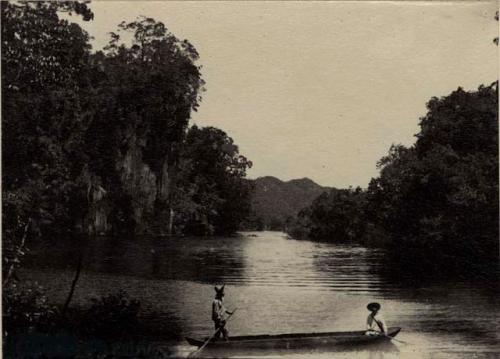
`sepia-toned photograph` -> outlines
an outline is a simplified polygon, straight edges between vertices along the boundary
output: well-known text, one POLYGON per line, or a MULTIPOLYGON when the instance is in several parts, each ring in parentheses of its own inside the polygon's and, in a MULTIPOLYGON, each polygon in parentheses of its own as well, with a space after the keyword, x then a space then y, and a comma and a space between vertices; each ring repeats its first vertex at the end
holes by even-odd
POLYGON ((498 0, 415 1, 51 1, 1 0, 2 358, 302 358, 309 359, 500 358, 499 161, 498 155, 499 7, 498 0))

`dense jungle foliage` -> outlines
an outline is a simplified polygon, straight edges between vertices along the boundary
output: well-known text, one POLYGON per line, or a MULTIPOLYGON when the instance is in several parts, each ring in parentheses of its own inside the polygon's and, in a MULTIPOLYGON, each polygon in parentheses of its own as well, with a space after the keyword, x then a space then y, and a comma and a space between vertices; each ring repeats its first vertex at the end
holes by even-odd
POLYGON ((420 121, 420 131, 413 146, 392 145, 388 154, 378 162, 380 176, 372 179, 367 190, 355 189, 333 190, 318 197, 311 206, 302 210, 288 232, 297 237, 307 237, 312 239, 343 242, 350 241, 360 241, 367 244, 386 245, 393 257, 389 263, 398 263, 409 270, 432 269, 436 273, 452 271, 495 269, 498 256, 498 222, 499 218, 498 181, 498 82, 488 86, 480 86, 478 90, 469 92, 459 88, 449 95, 441 98, 433 98, 427 103, 428 112, 420 121))
POLYGON ((248 185, 243 179, 251 163, 241 155, 230 137, 223 130, 187 128, 191 113, 199 107, 204 86, 196 49, 186 40, 179 40, 161 23, 144 17, 130 23, 122 22, 103 51, 91 52, 88 34, 77 25, 60 17, 63 12, 81 16, 91 22, 93 14, 85 2, 2 2, 2 41, 3 219, 6 238, 21 237, 26 233, 47 235, 75 231, 92 234, 97 232, 93 210, 103 212, 105 234, 148 232, 142 228, 149 226, 154 235, 157 223, 170 223, 170 230, 180 232, 191 222, 207 227, 207 233, 232 233, 247 210, 248 185), (133 35, 132 45, 122 43, 120 35, 127 32, 133 35), (153 205, 137 203, 143 197, 151 197, 153 205), (195 171, 199 173, 195 184, 189 180, 195 171), (138 193, 141 186, 151 193, 138 193))
MULTIPOLYGON (((65 318, 65 309, 51 308, 40 289, 17 285, 16 269, 26 252, 31 238, 35 236, 51 240, 70 240, 76 232, 85 235, 172 234, 233 234, 249 210, 250 184, 244 179, 251 162, 239 153, 238 147, 224 131, 214 128, 189 127, 190 114, 199 107, 204 86, 198 52, 189 41, 176 38, 161 22, 142 17, 130 23, 122 22, 104 49, 92 52, 89 35, 78 25, 68 20, 73 16, 91 22, 94 16, 88 1, 41 2, 37 1, 1 1, 2 59, 2 221, 4 314, 9 332, 31 328, 46 327, 65 318), (132 37, 131 43, 121 40, 132 37)), ((96 324, 102 328, 88 332, 105 333, 108 324, 102 314, 96 324)), ((103 299, 95 307, 114 307, 103 299)), ((126 315, 135 317, 137 305, 126 306, 133 309, 126 315)), ((122 310, 111 321, 121 320, 122 310)))

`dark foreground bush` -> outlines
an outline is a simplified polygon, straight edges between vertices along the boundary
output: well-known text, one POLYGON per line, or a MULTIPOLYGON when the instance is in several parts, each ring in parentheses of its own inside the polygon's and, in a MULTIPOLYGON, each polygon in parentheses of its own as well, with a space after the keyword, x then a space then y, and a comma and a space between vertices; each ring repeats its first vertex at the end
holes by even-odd
POLYGON ((99 298, 91 298, 91 306, 87 309, 77 308, 70 310, 64 317, 58 307, 49 303, 42 287, 35 283, 29 283, 21 287, 14 283, 4 290, 3 297, 3 319, 4 335, 10 335, 33 332, 46 333, 63 330, 75 333, 81 336, 88 336, 106 339, 115 337, 122 338, 136 334, 139 329, 138 315, 140 308, 140 302, 129 298, 126 292, 122 291, 99 298))
POLYGON ((42 288, 35 283, 29 283, 25 286, 21 288, 15 282, 3 290, 3 327, 4 335, 14 335, 17 333, 25 333, 31 331, 50 332, 57 326, 59 319, 59 312, 57 307, 49 304, 42 288))
POLYGON ((160 325, 152 319, 157 318, 157 314, 149 313, 148 318, 139 317, 141 306, 139 301, 130 298, 124 290, 99 298, 93 298, 88 308, 72 307, 63 315, 59 308, 49 303, 43 289, 35 283, 27 283, 21 287, 13 283, 3 292, 3 345, 4 343, 3 356, 7 358, 44 357, 54 357, 109 358, 122 357, 161 358, 170 355, 169 347, 158 348, 150 343, 159 339, 163 341, 172 339, 181 332, 174 318, 160 321, 160 325))
POLYGON ((130 299, 125 291, 121 290, 117 293, 98 298, 91 299, 91 306, 80 315, 77 314, 73 324, 77 324, 76 330, 87 336, 93 336, 106 339, 111 338, 124 338, 132 336, 137 333, 140 327, 138 317, 140 306, 140 302, 136 300, 130 299))

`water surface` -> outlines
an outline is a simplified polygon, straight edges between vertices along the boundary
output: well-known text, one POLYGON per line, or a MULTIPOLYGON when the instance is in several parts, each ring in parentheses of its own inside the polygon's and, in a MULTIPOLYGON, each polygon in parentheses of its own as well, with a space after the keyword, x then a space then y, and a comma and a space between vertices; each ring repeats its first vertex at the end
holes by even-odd
MULTIPOLYGON (((357 358, 385 358, 498 357, 500 351, 498 329, 499 283, 456 280, 442 281, 426 281, 418 285, 403 285, 385 274, 390 266, 383 251, 354 246, 291 240, 279 232, 252 232, 233 238, 137 238, 120 240, 101 237, 84 242, 74 241, 70 247, 63 242, 33 244, 20 274, 22 278, 35 280, 44 286, 53 302, 63 302, 67 294, 80 253, 85 253, 84 268, 76 290, 73 305, 87 305, 89 298, 125 289, 131 297, 141 300, 143 316, 152 321, 165 322, 174 315, 183 335, 204 337, 212 333, 210 314, 215 284, 226 283, 226 307, 239 309, 228 325, 231 335, 299 332, 364 330, 367 313, 366 304, 372 301, 380 301, 387 324, 404 328, 397 338, 407 343, 394 342, 390 344, 353 350, 326 350, 295 352, 226 353, 225 356, 357 358)), ((182 342, 173 345, 177 355, 186 356, 193 349, 182 342)), ((159 348, 173 343, 155 343, 159 348)))

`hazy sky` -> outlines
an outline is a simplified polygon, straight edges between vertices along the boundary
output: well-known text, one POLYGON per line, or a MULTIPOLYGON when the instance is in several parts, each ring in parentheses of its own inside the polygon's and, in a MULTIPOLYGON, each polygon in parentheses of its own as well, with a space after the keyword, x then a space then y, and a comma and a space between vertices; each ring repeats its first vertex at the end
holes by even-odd
POLYGON ((252 178, 269 175, 285 180, 308 177, 323 185, 342 187, 359 185, 365 187, 371 178, 377 175, 376 162, 385 154, 392 143, 412 144, 418 131, 418 119, 425 114, 425 103, 433 96, 444 96, 460 86, 468 90, 492 82, 498 78, 498 47, 491 42, 498 32, 498 24, 493 17, 498 5, 497 1, 435 2, 212 2, 94 1, 91 5, 96 19, 84 27, 94 38, 94 48, 99 49, 108 41, 108 34, 122 20, 131 21, 141 14, 164 22, 169 30, 181 39, 187 39, 199 50, 203 76, 207 84, 200 110, 193 115, 192 123, 202 126, 216 126, 226 131, 239 146, 241 152, 255 163, 248 175, 252 178))

